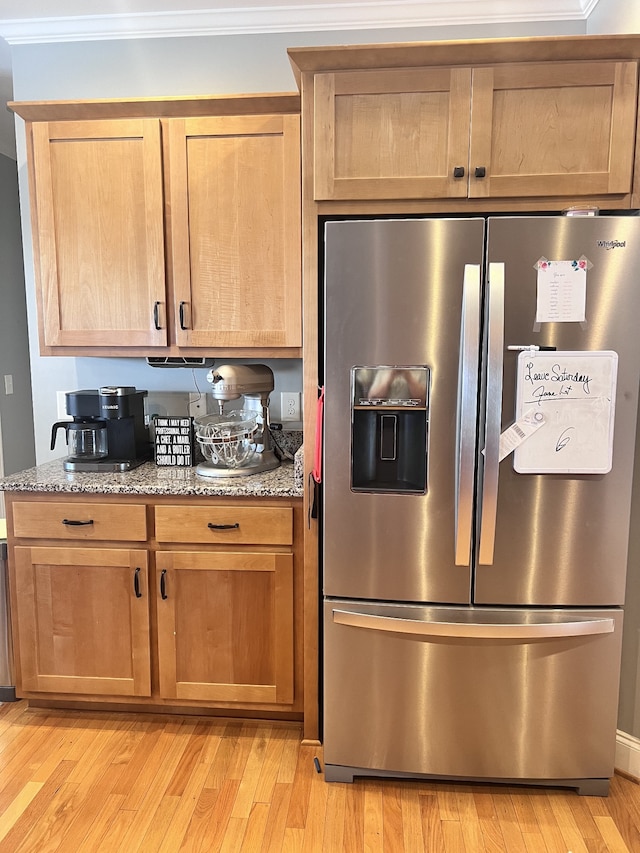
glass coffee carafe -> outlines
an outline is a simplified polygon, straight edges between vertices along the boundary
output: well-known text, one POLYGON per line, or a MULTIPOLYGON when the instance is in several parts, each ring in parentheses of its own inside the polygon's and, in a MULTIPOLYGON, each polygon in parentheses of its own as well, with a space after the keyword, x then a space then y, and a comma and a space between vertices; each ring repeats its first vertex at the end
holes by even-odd
POLYGON ((72 421, 65 421, 54 423, 52 428, 51 449, 54 450, 58 429, 65 429, 69 459, 78 460, 90 461, 104 458, 108 455, 107 428, 106 421, 99 419, 89 419, 77 418, 72 421))

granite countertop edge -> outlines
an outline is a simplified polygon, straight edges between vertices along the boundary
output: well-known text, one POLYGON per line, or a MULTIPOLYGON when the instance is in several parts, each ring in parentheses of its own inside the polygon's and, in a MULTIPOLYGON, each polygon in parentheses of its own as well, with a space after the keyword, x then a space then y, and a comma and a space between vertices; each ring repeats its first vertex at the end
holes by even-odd
POLYGON ((0 490, 5 492, 110 494, 131 495, 209 496, 286 497, 298 498, 304 496, 301 479, 291 462, 283 462, 280 467, 272 471, 239 477, 225 478, 203 478, 195 473, 195 468, 163 468, 150 461, 131 471, 123 473, 68 473, 63 471, 62 460, 55 460, 0 479, 0 490))

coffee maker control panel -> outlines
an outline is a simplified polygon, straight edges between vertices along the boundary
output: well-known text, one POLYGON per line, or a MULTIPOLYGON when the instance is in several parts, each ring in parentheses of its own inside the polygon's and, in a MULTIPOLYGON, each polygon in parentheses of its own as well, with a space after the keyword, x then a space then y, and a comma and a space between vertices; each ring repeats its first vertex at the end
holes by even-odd
POLYGON ((133 416, 135 408, 135 401, 140 394, 146 396, 146 392, 137 392, 135 387, 129 386, 103 386, 98 391, 98 396, 101 416, 110 419, 114 419, 133 416))

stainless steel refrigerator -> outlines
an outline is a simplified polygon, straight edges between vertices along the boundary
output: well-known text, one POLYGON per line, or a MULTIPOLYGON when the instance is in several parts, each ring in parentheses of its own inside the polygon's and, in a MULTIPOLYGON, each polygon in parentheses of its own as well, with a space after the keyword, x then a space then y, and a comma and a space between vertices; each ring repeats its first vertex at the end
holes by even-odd
POLYGON ((640 369, 640 219, 634 215, 353 220, 325 223, 324 296, 324 463, 322 507, 323 619, 323 710, 325 777, 331 782, 363 775, 506 781, 574 787, 584 794, 607 794, 614 759, 623 612, 640 369), (570 465, 561 461, 576 449, 570 465))

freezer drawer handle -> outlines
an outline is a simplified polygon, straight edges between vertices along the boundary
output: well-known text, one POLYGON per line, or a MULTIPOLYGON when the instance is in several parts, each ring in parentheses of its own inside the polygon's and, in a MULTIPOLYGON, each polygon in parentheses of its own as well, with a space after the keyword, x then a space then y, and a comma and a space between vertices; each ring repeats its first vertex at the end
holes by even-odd
POLYGON ((546 639, 612 633, 614 629, 614 620, 610 618, 593 619, 555 623, 525 624, 494 624, 431 622, 390 617, 333 609, 333 623, 396 633, 405 633, 426 636, 460 638, 505 639, 546 639))

